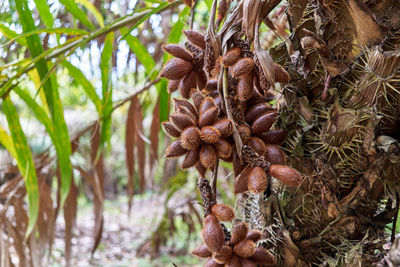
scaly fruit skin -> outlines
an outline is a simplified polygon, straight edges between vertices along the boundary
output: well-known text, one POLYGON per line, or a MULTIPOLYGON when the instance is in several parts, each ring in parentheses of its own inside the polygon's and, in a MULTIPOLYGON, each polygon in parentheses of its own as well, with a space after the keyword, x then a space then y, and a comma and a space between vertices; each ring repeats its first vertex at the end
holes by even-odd
POLYGON ((211 168, 216 164, 217 160, 217 154, 213 146, 209 145, 204 145, 201 147, 200 154, 200 161, 203 166, 207 168, 211 168))
POLYGON ((249 227, 247 223, 245 222, 241 222, 236 224, 235 224, 232 229, 232 234, 230 242, 230 244, 235 245, 237 244, 245 238, 249 230, 249 227))
POLYGON ((228 222, 232 221, 234 219, 235 215, 235 214, 232 208, 227 205, 223 204, 216 204, 212 206, 211 210, 212 212, 216 217, 219 221, 228 222))
POLYGON ((185 30, 184 33, 189 41, 193 44, 204 50, 206 49, 206 44, 204 39, 204 35, 198 32, 191 30, 185 30))
POLYGON ((260 247, 256 248, 254 253, 249 259, 258 264, 260 264, 264 266, 276 266, 277 262, 276 261, 275 256, 274 256, 264 248, 260 247))
POLYGON ((253 59, 249 58, 241 58, 243 59, 239 60, 233 68, 232 71, 232 75, 236 77, 239 77, 247 74, 253 71, 255 65, 253 59))
POLYGON ((166 157, 168 158, 172 158, 181 156, 187 153, 187 150, 182 147, 181 144, 180 139, 176 139, 178 140, 173 141, 170 146, 166 149, 166 157))
POLYGON ((272 164, 281 164, 281 165, 285 164, 285 156, 283 150, 278 147, 279 146, 273 145, 266 145, 266 149, 265 156, 266 160, 272 164))
POLYGON ((242 52, 240 48, 235 47, 230 49, 223 55, 221 62, 223 66, 227 67, 232 66, 240 59, 241 55, 242 52))
POLYGON ((178 58, 173 58, 166 63, 164 67, 161 71, 160 73, 160 77, 166 78, 170 80, 179 80, 181 79, 193 69, 193 65, 191 62, 178 58))
POLYGON ((193 61, 193 57, 192 54, 183 47, 179 45, 173 44, 162 45, 162 49, 175 57, 177 57, 187 61, 191 62, 193 61))
POLYGON ((290 167, 285 165, 274 164, 270 166, 270 174, 274 177, 279 180, 284 184, 291 187, 295 187, 299 186, 301 182, 301 178, 300 173, 296 170, 290 167))
POLYGON ((284 83, 288 83, 290 80, 290 76, 289 74, 284 68, 277 64, 275 64, 275 81, 277 82, 284 83))
POLYGON ((246 258, 250 257, 255 253, 256 247, 254 241, 248 239, 244 239, 234 246, 233 251, 234 249, 235 254, 242 258, 246 258))
POLYGON ((195 149, 189 150, 186 155, 183 163, 181 167, 183 168, 181 169, 186 169, 194 166, 199 162, 199 158, 200 148, 198 147, 195 149))
POLYGON ((171 122, 167 121, 168 122, 162 122, 162 127, 165 133, 171 137, 173 137, 178 138, 180 135, 180 131, 177 129, 175 127, 171 122))
POLYGON ((263 102, 255 105, 252 105, 247 111, 245 115, 245 118, 246 122, 251 123, 259 116, 264 113, 265 113, 270 110, 271 110, 271 106, 267 103, 263 102))
POLYGON ((212 258, 214 261, 220 264, 225 264, 229 261, 232 256, 232 248, 229 246, 224 245, 218 252, 213 253, 212 258))
POLYGON ((221 135, 218 130, 211 126, 205 126, 201 128, 200 133, 200 137, 201 139, 204 143, 213 144, 215 143, 220 139, 221 135))
POLYGON ((201 137, 200 130, 195 126, 191 126, 186 128, 182 131, 180 138, 182 147, 188 150, 191 150, 196 148, 200 145, 201 137))
POLYGON ((259 230, 253 229, 249 231, 246 236, 246 239, 249 239, 255 242, 256 242, 261 238, 262 232, 259 230))
POLYGON ((237 86, 237 94, 240 101, 244 102, 248 100, 252 97, 253 93, 253 76, 252 72, 248 72, 250 73, 245 74, 239 78, 239 80, 237 86))
POLYGON ((222 138, 220 138, 215 144, 217 151, 219 157, 225 160, 228 160, 232 155, 232 150, 233 150, 232 146, 226 139, 222 138))
POLYGON ((243 193, 249 190, 248 186, 249 176, 252 169, 252 167, 251 166, 247 166, 242 172, 236 179, 234 187, 234 190, 235 194, 243 193))
POLYGON ((217 252, 221 249, 224 244, 225 240, 224 233, 220 224, 219 223, 218 219, 213 214, 209 214, 208 216, 204 218, 203 224, 202 235, 204 243, 207 245, 208 249, 212 252, 217 252))
POLYGON ((266 132, 259 135, 260 138, 267 144, 279 145, 280 144, 283 142, 287 135, 287 132, 283 130, 279 129, 275 129, 277 130, 270 130, 266 132))
POLYGON ((191 95, 191 91, 196 89, 196 72, 192 70, 187 75, 183 77, 179 85, 179 91, 182 97, 189 99, 190 95, 191 95))
POLYGON ((269 130, 274 122, 277 116, 277 112, 275 111, 269 111, 257 117, 252 124, 251 128, 251 132, 256 135, 257 135, 261 134, 269 130))
POLYGON ((198 257, 205 258, 211 257, 212 255, 212 254, 208 248, 207 245, 203 244, 198 247, 191 252, 192 254, 198 257))
POLYGON ((249 175, 248 182, 248 187, 251 192, 255 194, 258 194, 263 192, 266 190, 268 181, 267 176, 264 170, 260 167, 253 167, 249 175))
POLYGON ((222 137, 226 137, 230 136, 233 132, 233 128, 232 123, 229 119, 221 119, 214 123, 212 126, 220 132, 222 137))

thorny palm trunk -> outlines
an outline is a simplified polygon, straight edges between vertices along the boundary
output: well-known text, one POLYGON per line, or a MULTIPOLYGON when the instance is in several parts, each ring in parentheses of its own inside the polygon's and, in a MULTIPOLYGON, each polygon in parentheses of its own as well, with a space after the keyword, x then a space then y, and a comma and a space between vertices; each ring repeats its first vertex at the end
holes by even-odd
POLYGON ((274 60, 289 71, 292 80, 283 89, 282 95, 277 99, 280 110, 279 127, 289 132, 284 145, 291 165, 306 175, 302 185, 295 189, 272 188, 271 192, 263 198, 249 194, 242 197, 241 202, 244 216, 254 228, 261 227, 265 235, 265 246, 276 252, 280 266, 370 266, 377 262, 383 266, 400 266, 399 256, 395 259, 395 251, 386 255, 383 246, 391 238, 384 226, 394 220, 398 212, 400 181, 400 31, 400 1, 391 0, 290 0, 286 10, 291 34, 286 41, 270 49, 270 53, 274 60))

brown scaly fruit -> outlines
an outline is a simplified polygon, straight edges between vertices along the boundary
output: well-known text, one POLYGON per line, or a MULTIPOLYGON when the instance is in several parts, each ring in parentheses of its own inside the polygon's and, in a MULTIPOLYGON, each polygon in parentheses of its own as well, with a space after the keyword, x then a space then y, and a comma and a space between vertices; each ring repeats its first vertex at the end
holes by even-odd
POLYGON ((205 217, 203 222, 202 237, 204 242, 207 246, 210 251, 213 252, 218 252, 222 247, 224 245, 225 239, 224 233, 222 228, 217 218, 212 214, 210 214, 205 217))
POLYGON ((258 194, 263 192, 266 190, 268 181, 267 176, 264 170, 260 167, 253 167, 249 175, 248 180, 248 187, 251 192, 255 194, 258 194))
POLYGON ((187 150, 182 147, 181 144, 180 139, 177 139, 171 143, 166 150, 166 157, 168 158, 172 158, 181 156, 187 153, 187 150))
POLYGON ((275 257, 268 251, 264 248, 260 247, 257 247, 254 253, 249 259, 258 264, 260 264, 264 266, 276 266, 277 263, 275 257))
POLYGON ((204 143, 213 144, 215 143, 220 139, 221 135, 218 130, 211 126, 205 126, 201 128, 200 133, 200 137, 201 139, 204 143))
POLYGON ((289 74, 284 68, 277 64, 275 64, 275 81, 277 82, 284 83, 288 83, 290 80, 290 76, 289 74))
POLYGON ((255 253, 256 247, 256 246, 253 240, 245 239, 241 241, 234 246, 233 250, 235 254, 242 258, 246 258, 250 257, 255 253))
POLYGON ((187 61, 191 62, 193 61, 193 57, 192 54, 183 47, 179 45, 173 44, 162 45, 162 49, 175 57, 180 58, 187 61))
POLYGON ((253 105, 249 108, 248 109, 245 115, 245 118, 246 122, 251 123, 259 116, 264 113, 265 113, 270 110, 271 110, 271 106, 267 103, 263 102, 258 104, 253 105))
POLYGON ((241 222, 236 224, 235 224, 232 229, 230 244, 235 245, 237 244, 245 238, 249 230, 249 227, 247 223, 245 222, 241 222))
POLYGON ((279 180, 284 184, 288 186, 295 187, 299 186, 301 182, 301 177, 299 172, 291 167, 284 165, 272 164, 270 167, 270 174, 274 177, 279 180))
POLYGON ((208 248, 205 244, 202 244, 191 252, 194 255, 198 257, 204 258, 208 258, 212 256, 212 254, 208 248))
POLYGON ((287 132, 283 130, 279 129, 275 129, 277 130, 270 130, 259 135, 260 138, 267 144, 280 144, 283 142, 287 135, 287 132))
POLYGON ((212 126, 220 132, 221 136, 222 137, 226 137, 230 136, 233 132, 233 128, 232 123, 229 119, 225 118, 223 118, 214 123, 212 126))
POLYGON ((206 48, 206 44, 204 39, 204 35, 198 32, 191 30, 186 30, 184 31, 183 31, 189 41, 193 44, 197 46, 203 50, 207 49, 206 48))
POLYGON ((248 186, 249 176, 252 169, 251 166, 247 166, 242 172, 236 179, 234 187, 234 193, 236 194, 243 193, 249 190, 248 186))
POLYGON ((249 73, 252 72, 253 69, 255 65, 253 59, 249 58, 242 58, 235 64, 232 70, 232 75, 236 77, 239 77, 249 73))
POLYGON ((225 264, 229 261, 232 256, 232 249, 230 246, 224 245, 218 252, 214 252, 212 255, 212 259, 216 262, 220 264, 225 264))
POLYGON ((209 145, 204 145, 201 147, 200 154, 200 161, 203 166, 207 168, 211 168, 216 164, 217 160, 217 154, 213 146, 209 145))
POLYGON ((163 68, 160 73, 160 77, 162 77, 166 78, 170 80, 179 80, 181 79, 193 69, 193 65, 191 62, 178 58, 173 58, 167 62, 163 68))
POLYGON ((198 147, 195 149, 189 150, 186 155, 181 167, 183 168, 181 169, 186 169, 195 166, 198 161, 199 161, 200 147, 198 147))
POLYGON ((182 97, 186 98, 187 99, 190 97, 191 93, 191 91, 196 89, 196 71, 191 70, 185 77, 183 77, 179 85, 179 91, 182 97))
POLYGON ((221 267, 225 266, 223 264, 219 264, 212 259, 209 259, 204 266, 205 267, 221 267))
POLYGON ((263 155, 267 152, 267 147, 263 141, 260 138, 252 136, 249 141, 248 144, 256 153, 262 156, 263 155))
POLYGON ((224 266, 228 267, 242 267, 242 265, 238 256, 234 254, 231 258, 229 262, 224 266))
POLYGON ((172 94, 174 92, 177 90, 178 90, 180 82, 180 80, 170 80, 168 84, 167 89, 168 93, 172 94))
POLYGON ((266 145, 265 147, 266 149, 265 154, 265 158, 269 163, 274 164, 285 164, 285 155, 283 151, 278 146, 274 145, 266 145))
POLYGON ((232 151, 233 149, 231 144, 225 139, 224 138, 220 138, 216 143, 215 141, 215 145, 219 157, 225 160, 228 160, 230 157, 231 159, 232 151))
POLYGON ((273 123, 274 123, 277 116, 277 112, 275 111, 269 111, 267 112, 262 114, 257 117, 253 122, 251 126, 251 132, 256 135, 261 134, 269 130, 273 123))
POLYGON ((212 206, 211 210, 212 212, 216 217, 219 221, 228 222, 232 221, 234 219, 235 215, 235 214, 232 208, 224 204, 216 204, 212 206))
POLYGON ((256 229, 253 229, 249 231, 246 236, 246 239, 249 239, 255 242, 257 242, 261 237, 262 233, 261 231, 256 229))
POLYGON ((200 144, 201 138, 200 140, 201 133, 200 135, 200 130, 195 126, 191 126, 186 128, 182 131, 180 138, 182 147, 189 150, 197 148, 200 144))
POLYGON ((248 72, 250 73, 245 74, 239 78, 239 80, 237 86, 237 93, 239 100, 243 102, 248 100, 252 97, 253 93, 253 76, 252 72, 248 72))
POLYGON ((241 49, 237 47, 236 47, 229 49, 222 57, 221 64, 225 67, 233 66, 241 57, 241 53, 242 53, 241 49))
POLYGON ((162 126, 165 133, 171 137, 175 137, 176 138, 180 136, 180 131, 177 129, 175 127, 171 122, 167 121, 168 122, 162 122, 162 126))

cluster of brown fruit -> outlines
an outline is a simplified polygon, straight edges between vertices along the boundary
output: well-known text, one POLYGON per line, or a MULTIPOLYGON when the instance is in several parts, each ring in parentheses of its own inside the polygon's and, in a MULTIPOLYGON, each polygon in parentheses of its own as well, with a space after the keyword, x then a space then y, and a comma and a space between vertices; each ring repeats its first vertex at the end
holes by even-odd
POLYGON ((243 266, 257 266, 257 264, 265 266, 276 266, 276 261, 274 256, 264 248, 256 246, 256 242, 261 238, 261 232, 257 230, 249 230, 247 223, 243 222, 238 223, 233 226, 232 233, 228 238, 220 223, 222 221, 232 221, 234 217, 234 212, 230 207, 223 204, 215 204, 211 210, 211 214, 206 216, 203 223, 202 236, 204 244, 196 248, 192 253, 193 255, 204 258, 209 258, 205 266, 209 267, 216 266, 238 267, 243 266))
MULTIPOLYGON (((219 159, 232 163, 236 178, 235 193, 242 193, 249 190, 253 193, 262 193, 268 188, 268 173, 289 186, 297 186, 300 182, 300 173, 285 164, 285 155, 278 146, 286 136, 286 132, 278 129, 270 129, 275 121, 278 114, 268 102, 266 79, 260 73, 258 63, 253 60, 251 51, 246 47, 234 47, 229 50, 213 64, 209 64, 207 54, 210 46, 202 34, 194 31, 184 31, 189 41, 185 48, 178 45, 164 45, 163 49, 175 57, 167 62, 159 75, 169 79, 168 92, 172 93, 178 90, 184 99, 174 99, 174 113, 170 115, 169 121, 163 123, 163 129, 170 136, 176 138, 166 150, 166 158, 185 156, 181 167, 185 169, 194 166, 203 178, 199 184, 200 192, 205 180, 209 189, 208 181, 204 179, 207 169, 214 169, 219 159), (228 68, 228 95, 222 96, 221 80, 217 80, 222 67, 228 68), (235 145, 239 135, 242 144, 240 148, 235 145), (216 65, 207 73, 203 70, 212 65, 216 65)), ((256 243, 262 234, 258 231, 248 229, 247 223, 240 223, 233 226, 232 237, 220 221, 233 221, 235 215, 231 208, 223 204, 215 204, 216 194, 208 192, 203 198, 205 211, 205 216, 202 233, 204 244, 195 250, 193 254, 201 257, 210 258, 205 266, 255 266, 256 264, 275 265, 275 259, 265 248, 257 248, 256 243)), ((279 65, 275 65, 275 81, 280 82, 288 82, 290 78, 288 73, 279 65)))
MULTIPOLYGON (((265 161, 270 164, 269 173, 273 176, 289 186, 298 186, 300 182, 300 175, 297 171, 290 167, 285 165, 285 156, 283 152, 277 145, 283 141, 286 135, 285 131, 279 130, 270 130, 277 117, 277 111, 271 108, 263 96, 267 93, 261 89, 259 76, 255 70, 256 65, 253 59, 249 57, 242 57, 242 49, 235 47, 227 51, 221 58, 221 64, 228 69, 228 73, 233 77, 237 79, 236 94, 244 114, 244 122, 238 126, 239 134, 244 144, 251 148, 256 155, 264 157, 265 161)), ((264 192, 267 187, 268 180, 264 162, 258 165, 254 161, 249 165, 244 165, 237 161, 233 162, 235 174, 239 176, 235 184, 235 193, 242 193, 248 190, 256 194, 264 192)), ((275 63, 275 80, 279 82, 285 83, 291 80, 289 74, 280 66, 275 63)))
POLYGON ((232 153, 232 145, 227 139, 232 133, 232 123, 229 119, 219 117, 220 109, 215 103, 213 97, 206 97, 194 90, 195 98, 194 105, 187 100, 183 99, 174 99, 175 103, 175 112, 170 117, 170 121, 162 123, 164 131, 170 136, 178 138, 166 149, 166 157, 171 158, 186 155, 182 167, 184 169, 194 166, 204 176, 206 169, 211 169, 216 163, 218 158, 227 159, 231 157, 232 153))
MULTIPOLYGON (((202 70, 203 65, 197 57, 180 45, 172 44, 163 45, 164 50, 175 57, 167 62, 161 71, 160 76, 169 79, 170 81, 168 85, 168 92, 171 93, 179 89, 181 96, 187 99, 189 99, 191 95, 191 91, 195 88, 203 89, 206 85, 207 81, 207 76, 203 69, 202 70)), ((184 33, 194 46, 204 51, 206 45, 204 41, 204 36, 196 31, 186 30, 184 33)))

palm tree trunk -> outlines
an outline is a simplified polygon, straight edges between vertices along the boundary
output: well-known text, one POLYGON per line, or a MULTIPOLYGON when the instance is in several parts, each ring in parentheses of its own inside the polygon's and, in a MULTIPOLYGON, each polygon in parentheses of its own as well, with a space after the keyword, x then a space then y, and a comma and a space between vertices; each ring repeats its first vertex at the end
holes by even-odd
POLYGON ((368 266, 381 261, 383 267, 388 257, 384 258, 387 252, 383 248, 391 237, 386 225, 396 220, 399 206, 400 164, 400 2, 389 0, 290 0, 286 12, 291 34, 287 40, 269 49, 273 59, 289 71, 292 80, 282 89, 282 94, 278 99, 279 114, 278 127, 289 132, 283 146, 287 153, 290 165, 306 174, 300 188, 278 188, 273 185, 264 198, 252 195, 242 195, 241 204, 247 208, 244 215, 253 228, 262 228, 264 232, 264 245, 276 254, 280 266, 368 266))

